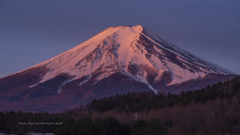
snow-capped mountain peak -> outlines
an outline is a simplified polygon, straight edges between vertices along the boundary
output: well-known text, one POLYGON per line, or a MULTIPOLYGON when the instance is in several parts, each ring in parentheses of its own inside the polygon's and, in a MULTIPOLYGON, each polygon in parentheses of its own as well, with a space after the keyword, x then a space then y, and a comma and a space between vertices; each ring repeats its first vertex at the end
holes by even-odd
POLYGON ((59 87, 58 94, 61 90, 61 86, 72 81, 80 78, 84 76, 89 76, 90 79, 93 75, 93 74, 100 73, 95 79, 96 83, 100 80, 109 76, 114 73, 119 72, 130 77, 135 80, 146 84, 153 90, 156 92, 159 88, 170 85, 205 76, 209 73, 228 74, 232 74, 231 72, 195 56, 159 37, 150 31, 140 25, 134 26, 125 26, 111 27, 104 30, 92 38, 68 51, 46 61, 36 65, 33 67, 41 66, 47 68, 48 71, 39 82, 30 86, 32 87, 51 79, 62 73, 70 74, 71 78, 62 83, 59 87))
POLYGON ((147 29, 139 25, 134 26, 125 26, 111 27, 104 30, 92 38, 69 50, 52 58, 27 69, 0 79, 0 93, 5 96, 0 96, 1 108, 4 111, 17 110, 43 112, 53 112, 62 111, 66 109, 71 109, 82 104, 87 104, 96 98, 97 99, 130 92, 151 91, 169 93, 180 93, 183 91, 200 89, 209 85, 232 78, 235 76, 232 72, 225 69, 191 54, 162 38, 156 35, 147 29))

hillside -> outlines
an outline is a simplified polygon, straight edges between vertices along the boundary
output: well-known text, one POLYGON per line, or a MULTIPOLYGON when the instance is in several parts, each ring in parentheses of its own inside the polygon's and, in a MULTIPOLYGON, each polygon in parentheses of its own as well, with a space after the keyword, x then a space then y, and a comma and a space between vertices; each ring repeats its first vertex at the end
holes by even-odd
POLYGON ((210 85, 200 90, 183 92, 178 95, 172 94, 164 95, 160 94, 156 95, 150 92, 132 93, 122 95, 118 95, 93 101, 87 105, 78 107, 72 110, 69 110, 62 113, 55 113, 51 114, 45 113, 12 112, 0 112, 0 131, 21 132, 26 132, 33 131, 37 132, 41 131, 48 132, 53 132, 57 135, 74 134, 82 134, 86 133, 91 134, 113 134, 149 134, 172 135, 177 134, 181 135, 204 134, 224 134, 235 135, 240 132, 240 78, 239 76, 229 81, 220 82, 211 86, 210 85), (59 125, 44 125, 40 126, 35 124, 31 125, 19 125, 18 122, 43 122, 47 123, 51 122, 55 123, 60 122, 65 124, 59 125), (134 121, 134 113, 138 113, 137 121, 134 121))

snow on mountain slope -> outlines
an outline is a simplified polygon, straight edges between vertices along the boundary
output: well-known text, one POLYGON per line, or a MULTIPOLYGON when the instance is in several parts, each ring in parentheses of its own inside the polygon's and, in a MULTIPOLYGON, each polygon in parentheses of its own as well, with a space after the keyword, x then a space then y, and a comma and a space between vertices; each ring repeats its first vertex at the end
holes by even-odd
POLYGON ((88 76, 87 79, 80 83, 79 86, 91 79, 92 75, 98 73, 100 73, 95 80, 95 84, 102 79, 107 77, 117 72, 120 72, 139 82, 147 84, 149 88, 156 92, 162 87, 182 82, 199 77, 203 77, 209 73, 224 74, 235 74, 227 70, 214 64, 193 55, 157 36, 145 28, 139 25, 134 26, 127 26, 111 27, 106 29, 92 38, 68 51, 63 53, 44 62, 38 64, 32 67, 44 67, 48 69, 48 71, 39 82, 28 87, 34 87, 55 77, 62 73, 68 73, 71 77, 59 86, 57 93, 61 93, 61 87, 68 83, 84 76, 88 76))

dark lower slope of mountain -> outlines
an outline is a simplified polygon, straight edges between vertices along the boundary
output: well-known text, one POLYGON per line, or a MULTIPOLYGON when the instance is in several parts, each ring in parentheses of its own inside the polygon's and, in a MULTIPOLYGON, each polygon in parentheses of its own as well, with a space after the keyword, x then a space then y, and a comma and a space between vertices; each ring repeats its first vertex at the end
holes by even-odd
POLYGON ((66 74, 62 74, 56 77, 38 85, 31 88, 27 87, 32 83, 38 81, 39 77, 36 72, 41 69, 37 68, 33 70, 28 70, 23 73, 19 74, 19 78, 14 78, 17 82, 22 83, 26 84, 21 86, 23 87, 18 87, 17 83, 13 86, 10 81, 9 83, 6 81, 13 79, 10 77, 1 79, 0 82, 1 95, 0 99, 1 103, 0 108, 1 111, 20 110, 26 111, 41 112, 57 112, 62 111, 66 109, 71 109, 82 104, 86 104, 92 101, 93 99, 98 98, 108 97, 117 94, 121 94, 125 93, 130 92, 151 91, 146 84, 136 81, 121 73, 115 73, 110 76, 105 78, 94 84, 96 80, 97 74, 85 83, 80 86, 78 85, 88 77, 85 76, 79 79, 73 81, 61 87, 61 91, 58 95, 57 90, 59 89, 59 85, 71 77, 66 74))
MULTIPOLYGON (((152 91, 149 86, 142 82, 138 82, 131 78, 120 72, 115 73, 97 82, 96 83, 96 79, 101 73, 96 72, 89 80, 89 76, 84 76, 78 79, 61 86, 62 83, 67 80, 72 78, 72 76, 65 74, 61 74, 54 78, 30 88, 29 86, 39 81, 44 72, 49 71, 43 68, 33 68, 35 69, 30 69, 23 72, 19 73, 14 77, 10 76, 0 79, 0 103, 1 101, 0 110, 3 111, 18 110, 38 112, 59 112, 67 109, 71 109, 82 104, 84 105, 90 102, 96 98, 96 99, 113 96, 113 95, 127 93, 129 92, 152 91), (58 93, 57 92, 60 85, 62 90, 58 93)), ((175 93, 179 93, 183 91, 200 89, 217 82, 222 81, 233 78, 235 76, 231 75, 210 74, 202 78, 193 79, 179 84, 162 87, 159 90, 159 92, 167 93, 170 92, 175 93)))
POLYGON ((12 92, 10 91, 19 92, 13 90, 17 89, 19 90, 26 89, 31 85, 38 82, 47 71, 47 69, 45 68, 38 67, 36 68, 31 68, 22 72, 17 73, 13 75, 8 76, 3 78, 0 78, 0 93, 7 92, 12 92))
POLYGON ((236 76, 234 75, 226 75, 210 73, 206 76, 202 77, 197 77, 199 78, 189 80, 179 84, 174 84, 167 87, 163 87, 159 90, 166 93, 171 92, 169 93, 174 93, 179 94, 184 91, 194 90, 201 89, 207 86, 207 85, 211 85, 219 82, 223 82, 227 80, 230 80, 236 76))

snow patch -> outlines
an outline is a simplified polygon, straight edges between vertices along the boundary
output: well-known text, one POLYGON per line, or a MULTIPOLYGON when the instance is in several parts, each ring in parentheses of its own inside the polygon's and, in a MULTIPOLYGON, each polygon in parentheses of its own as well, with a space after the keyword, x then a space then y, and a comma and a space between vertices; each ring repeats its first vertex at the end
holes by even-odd
POLYGON ((57 93, 58 95, 61 91, 61 87, 66 84, 76 79, 75 78, 75 77, 71 79, 68 79, 62 83, 60 85, 58 88, 57 93))
POLYGON ((91 77, 90 75, 87 75, 85 80, 84 80, 77 85, 80 86, 92 78, 91 77))

